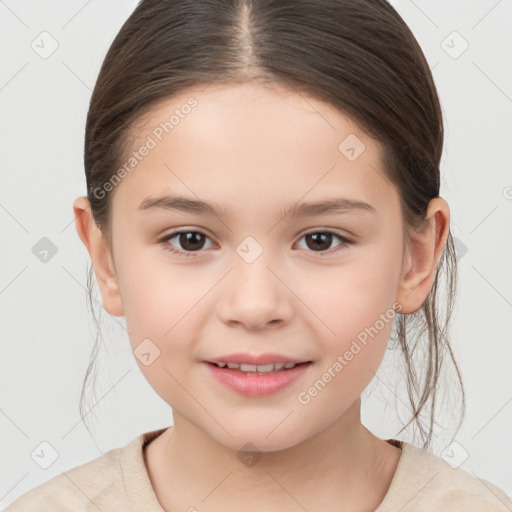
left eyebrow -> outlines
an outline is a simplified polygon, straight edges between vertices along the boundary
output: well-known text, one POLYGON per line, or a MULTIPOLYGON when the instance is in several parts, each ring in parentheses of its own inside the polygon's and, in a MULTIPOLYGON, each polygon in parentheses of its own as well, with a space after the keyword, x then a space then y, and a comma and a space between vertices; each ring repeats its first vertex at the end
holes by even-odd
MULTIPOLYGON (((307 202, 297 203, 280 211, 283 218, 289 216, 293 218, 304 216, 315 216, 329 214, 340 214, 355 211, 369 212, 373 214, 377 214, 375 208, 366 202, 344 198, 336 198, 314 202, 307 202)), ((234 214, 225 207, 221 207, 220 205, 182 196, 167 196, 147 197, 139 205, 138 210, 145 211, 152 209, 157 209, 176 210, 184 212, 222 217, 228 216, 233 218, 234 214)))
POLYGON ((293 218, 304 216, 310 216, 330 214, 341 214, 353 211, 369 212, 376 215, 376 209, 371 205, 365 202, 361 201, 344 198, 333 198, 335 199, 323 200, 316 202, 309 202, 297 203, 288 208, 281 211, 283 216, 289 216, 293 218))

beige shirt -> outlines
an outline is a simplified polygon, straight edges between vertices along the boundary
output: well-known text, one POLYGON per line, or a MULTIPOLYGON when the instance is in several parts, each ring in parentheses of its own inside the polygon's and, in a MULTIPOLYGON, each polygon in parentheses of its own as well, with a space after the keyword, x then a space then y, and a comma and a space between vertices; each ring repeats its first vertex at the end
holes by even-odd
MULTIPOLYGON (((66 471, 24 494, 8 507, 5 512, 152 512, 165 512, 159 503, 152 487, 144 460, 143 447, 167 429, 161 429, 142 434, 123 447, 112 450, 89 462, 66 471)), ((512 501, 502 490, 485 480, 480 479, 459 468, 455 470, 441 458, 411 444, 391 439, 387 441, 403 450, 388 492, 375 512, 437 512, 441 511, 458 512, 512 512, 512 501)), ((192 511, 195 504, 191 504, 192 511)))

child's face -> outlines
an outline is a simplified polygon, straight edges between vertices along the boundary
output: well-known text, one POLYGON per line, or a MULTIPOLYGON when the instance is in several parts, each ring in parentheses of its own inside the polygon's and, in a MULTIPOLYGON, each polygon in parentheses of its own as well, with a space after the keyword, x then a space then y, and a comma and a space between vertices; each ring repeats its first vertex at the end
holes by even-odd
POLYGON ((399 196, 385 176, 379 160, 379 146, 332 106, 282 88, 272 89, 254 85, 193 88, 159 106, 146 119, 131 149, 149 148, 116 187, 112 206, 113 254, 122 307, 110 313, 125 316, 133 350, 147 364, 138 364, 152 387, 178 414, 223 444, 237 449, 249 441, 263 451, 292 446, 327 428, 353 405, 376 373, 385 351, 392 326, 393 308, 404 271, 402 221, 399 196), (206 361, 241 352, 253 354, 276 353, 298 361, 312 361, 284 388, 261 396, 247 396, 219 381, 206 361), (141 210, 144 199, 172 195, 219 205, 229 213, 219 218, 211 214, 154 207, 141 210), (309 216, 283 217, 282 211, 299 204, 338 198, 369 203, 374 211, 358 208, 309 216), (176 236, 166 242, 158 241, 177 229, 203 233, 203 238, 176 236), (321 233, 327 230, 346 238, 349 244, 334 236, 323 239, 321 233), (159 125, 168 121, 177 108, 172 131, 159 125), (190 252, 188 257, 170 253, 168 246, 190 252), (192 95, 197 101, 197 106, 181 108, 192 95))

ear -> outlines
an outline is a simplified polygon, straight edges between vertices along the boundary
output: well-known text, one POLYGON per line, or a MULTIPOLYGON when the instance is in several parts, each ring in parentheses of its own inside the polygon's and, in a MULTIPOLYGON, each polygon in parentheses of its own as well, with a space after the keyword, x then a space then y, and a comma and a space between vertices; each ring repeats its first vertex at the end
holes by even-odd
POLYGON ((411 230, 404 252, 402 275, 398 290, 397 301, 403 306, 399 313, 413 313, 422 306, 432 286, 435 277, 437 266, 439 261, 449 233, 450 213, 448 203, 439 197, 430 200, 425 217, 429 226, 423 231, 411 230))
POLYGON ((90 205, 90 203, 87 197, 80 197, 75 200, 73 206, 76 230, 78 234, 88 251, 91 258, 94 270, 102 298, 103 308, 112 315, 117 316, 124 316, 124 311, 114 265, 113 257, 107 242, 95 222, 90 205))

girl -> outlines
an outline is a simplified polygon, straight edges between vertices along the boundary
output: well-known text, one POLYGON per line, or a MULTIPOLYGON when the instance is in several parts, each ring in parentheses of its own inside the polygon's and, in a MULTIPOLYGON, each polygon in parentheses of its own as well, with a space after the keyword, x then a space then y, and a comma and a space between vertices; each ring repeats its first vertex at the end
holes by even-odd
POLYGON ((142 434, 128 444, 50 480, 13 502, 7 512, 28 511, 295 511, 512 511, 512 502, 502 490, 429 452, 434 419, 424 431, 418 417, 430 398, 433 407, 442 357, 453 357, 446 334, 454 293, 456 265, 448 204, 439 195, 443 130, 441 109, 430 70, 415 38, 395 10, 384 0, 326 0, 285 2, 274 0, 142 0, 117 35, 104 61, 91 100, 86 126, 85 164, 88 195, 74 201, 77 232, 90 254, 105 309, 112 315, 125 317, 133 354, 150 385, 173 408, 173 426, 142 434), (363 426, 360 415, 361 395, 376 373, 391 338, 399 343, 408 364, 410 391, 419 385, 412 370, 415 332, 428 351, 422 394, 411 403, 424 440, 423 448, 395 439, 380 439, 363 426), (441 321, 437 293, 443 269, 449 292, 445 322, 441 321))

